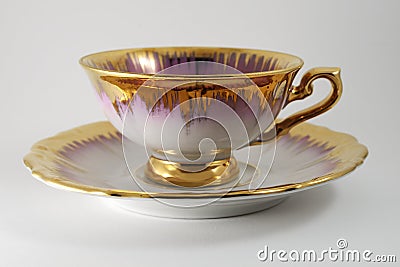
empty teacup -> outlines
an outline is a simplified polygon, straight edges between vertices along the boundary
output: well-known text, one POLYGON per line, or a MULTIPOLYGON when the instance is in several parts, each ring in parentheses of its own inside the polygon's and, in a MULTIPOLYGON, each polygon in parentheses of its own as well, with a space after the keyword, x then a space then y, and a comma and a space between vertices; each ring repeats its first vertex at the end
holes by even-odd
POLYGON ((255 145, 272 140, 287 133, 295 125, 329 110, 340 98, 342 87, 339 68, 317 68, 309 70, 302 78, 299 86, 292 86, 293 79, 304 62, 298 57, 282 53, 268 51, 245 49, 201 47, 167 47, 132 49, 103 52, 86 56, 80 60, 95 87, 107 117, 114 126, 127 138, 146 147, 149 154, 149 160, 144 171, 146 177, 161 182, 168 182, 176 185, 194 187, 230 181, 238 175, 239 167, 231 152, 249 145, 255 145), (306 97, 312 94, 313 90, 312 82, 319 78, 328 79, 332 84, 330 94, 320 102, 309 108, 277 122, 276 119, 280 111, 289 103, 306 97))

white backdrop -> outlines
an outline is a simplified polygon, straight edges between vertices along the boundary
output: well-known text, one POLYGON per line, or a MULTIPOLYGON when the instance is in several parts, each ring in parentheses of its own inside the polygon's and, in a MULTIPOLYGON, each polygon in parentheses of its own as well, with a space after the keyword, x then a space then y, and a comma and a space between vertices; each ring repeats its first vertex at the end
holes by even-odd
MULTIPOLYGON (((2 117, 0 196, 0 266, 92 266, 132 266, 151 265, 174 266, 187 263, 192 265, 213 264, 236 266, 254 266, 266 264, 258 261, 256 253, 266 245, 275 249, 323 249, 334 247, 338 238, 346 238, 351 249, 369 249, 381 254, 395 254, 400 262, 399 193, 399 126, 398 109, 400 98, 398 83, 399 74, 400 20, 398 15, 399 1, 158 1, 2 1, 0 9, 0 36, 1 58, 0 69, 2 102, 0 106, 2 117), (311 122, 354 135, 369 148, 370 154, 365 164, 347 177, 326 186, 299 194, 277 207, 260 213, 228 219, 193 221, 159 219, 126 213, 104 204, 99 198, 53 189, 33 179, 22 163, 22 157, 37 140, 76 126, 105 119, 85 74, 77 62, 80 57, 91 52, 120 48, 175 45, 218 46, 242 47, 282 51, 301 56, 306 62, 298 78, 309 68, 316 66, 341 66, 345 92, 336 108, 311 122)), ((310 104, 310 100, 293 105, 283 115, 310 104)))

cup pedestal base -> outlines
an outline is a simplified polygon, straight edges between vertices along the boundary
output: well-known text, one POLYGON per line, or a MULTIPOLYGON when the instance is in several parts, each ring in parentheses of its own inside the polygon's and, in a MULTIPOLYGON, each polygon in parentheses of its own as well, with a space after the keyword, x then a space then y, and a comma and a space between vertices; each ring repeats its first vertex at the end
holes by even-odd
POLYGON ((145 176, 158 183, 186 187, 196 187, 216 185, 227 183, 238 177, 239 171, 239 167, 236 159, 232 157, 227 159, 218 160, 204 164, 190 164, 167 161, 153 157, 150 157, 144 170, 145 176))

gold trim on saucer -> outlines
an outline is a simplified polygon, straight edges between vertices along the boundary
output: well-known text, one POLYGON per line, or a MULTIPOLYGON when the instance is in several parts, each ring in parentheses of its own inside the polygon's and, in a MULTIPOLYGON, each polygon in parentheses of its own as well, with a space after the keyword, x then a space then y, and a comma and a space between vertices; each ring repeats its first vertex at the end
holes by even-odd
MULTIPOLYGON (((168 193, 146 192, 112 189, 84 185, 73 181, 59 174, 56 167, 56 163, 62 159, 61 154, 64 149, 68 146, 72 146, 76 143, 85 143, 96 138, 107 139, 117 138, 121 141, 121 134, 108 122, 97 122, 72 129, 58 134, 54 136, 40 141, 33 145, 30 152, 24 158, 24 163, 31 171, 32 175, 41 181, 52 186, 72 191, 82 192, 95 195, 119 197, 130 198, 128 197, 148 198, 152 197, 163 198, 196 198, 219 197, 225 198, 230 197, 257 195, 272 195, 312 187, 340 177, 352 171, 363 162, 368 154, 367 148, 350 135, 333 131, 327 128, 306 123, 303 123, 292 128, 288 134, 299 138, 307 136, 315 142, 322 144, 331 149, 327 157, 337 162, 334 169, 329 174, 318 177, 314 177, 309 180, 302 182, 268 187, 250 191, 248 190, 233 190, 229 192, 189 193, 168 193)), ((74 168, 80 168, 77 166, 70 166, 74 168)))

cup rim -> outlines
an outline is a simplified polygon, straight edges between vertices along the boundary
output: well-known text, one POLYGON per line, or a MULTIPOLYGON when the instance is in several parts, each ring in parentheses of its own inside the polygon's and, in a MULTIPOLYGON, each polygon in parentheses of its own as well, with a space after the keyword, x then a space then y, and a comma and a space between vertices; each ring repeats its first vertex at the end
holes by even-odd
POLYGON ((156 77, 171 79, 197 78, 206 79, 231 78, 236 78, 245 76, 251 78, 276 74, 289 73, 293 71, 298 70, 304 65, 304 61, 300 57, 287 53, 269 50, 246 48, 224 47, 200 46, 161 46, 157 47, 144 47, 120 49, 101 51, 85 55, 79 59, 79 63, 84 69, 93 71, 108 75, 111 75, 121 77, 144 78, 148 79, 156 77), (291 61, 298 61, 292 66, 273 70, 253 72, 233 74, 218 74, 196 75, 186 75, 182 74, 178 75, 174 74, 141 73, 128 72, 112 70, 89 66, 85 61, 93 57, 103 55, 115 53, 116 54, 127 52, 144 51, 144 50, 151 51, 151 50, 158 51, 156 50, 171 49, 175 50, 192 49, 217 49, 230 50, 236 52, 244 52, 249 53, 249 52, 270 54, 275 55, 279 55, 287 58, 291 61))

